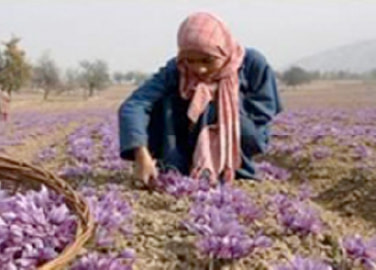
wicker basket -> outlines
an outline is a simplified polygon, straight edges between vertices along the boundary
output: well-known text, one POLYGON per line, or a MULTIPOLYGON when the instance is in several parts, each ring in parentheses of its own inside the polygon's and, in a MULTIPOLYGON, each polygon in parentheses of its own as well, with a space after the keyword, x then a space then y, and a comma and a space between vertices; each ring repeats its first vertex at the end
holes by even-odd
POLYGON ((54 191, 64 196, 66 202, 70 208, 79 218, 79 220, 76 235, 74 242, 67 246, 59 256, 53 260, 39 267, 38 270, 58 270, 63 268, 77 256, 83 246, 92 236, 94 229, 94 222, 93 218, 90 214, 88 206, 82 197, 69 185, 62 179, 51 173, 40 168, 33 166, 28 163, 14 160, 8 157, 2 156, 0 154, 0 179, 1 187, 13 192, 32 188, 34 189, 42 184, 54 191))

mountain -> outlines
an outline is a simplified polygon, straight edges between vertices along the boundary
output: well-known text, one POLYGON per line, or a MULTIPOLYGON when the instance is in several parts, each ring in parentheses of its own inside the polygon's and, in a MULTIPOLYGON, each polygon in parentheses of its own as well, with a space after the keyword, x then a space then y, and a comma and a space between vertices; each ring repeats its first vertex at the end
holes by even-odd
POLYGON ((340 70, 358 73, 366 72, 376 68, 376 39, 372 40, 369 40, 338 47, 304 58, 288 66, 298 66, 307 70, 314 71, 314 70, 325 71, 340 71, 340 70))

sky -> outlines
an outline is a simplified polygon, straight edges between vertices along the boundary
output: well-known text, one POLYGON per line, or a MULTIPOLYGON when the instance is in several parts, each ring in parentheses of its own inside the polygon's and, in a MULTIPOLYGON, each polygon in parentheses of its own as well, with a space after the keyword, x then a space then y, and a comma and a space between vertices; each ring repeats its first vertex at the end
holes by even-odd
POLYGON ((376 38, 376 1, 348 0, 227 0, 144 0, 124 1, 108 0, 104 1, 84 0, 59 1, 55 0, 43 1, 23 0, 0 0, 0 41, 6 41, 13 35, 21 38, 21 45, 26 52, 28 60, 35 63, 45 51, 63 68, 77 67, 80 60, 104 59, 109 65, 111 71, 120 71, 139 70, 147 72, 154 72, 169 59, 175 55, 177 50, 176 37, 179 25, 191 12, 204 11, 214 12, 226 22, 236 39, 245 46, 255 48, 261 52, 276 70, 304 57, 339 46, 376 38))

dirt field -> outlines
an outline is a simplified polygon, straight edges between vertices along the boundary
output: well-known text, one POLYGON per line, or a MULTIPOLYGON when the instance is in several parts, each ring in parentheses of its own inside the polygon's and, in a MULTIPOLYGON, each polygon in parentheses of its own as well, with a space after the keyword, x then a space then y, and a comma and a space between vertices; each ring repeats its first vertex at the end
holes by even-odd
MULTIPOLYGON (((308 183, 312 188, 314 196, 311 201, 320 212, 326 228, 322 234, 304 239, 282 232, 271 212, 255 227, 262 228, 265 233, 275 241, 273 247, 265 251, 257 252, 240 261, 238 269, 267 269, 268 265, 283 261, 294 254, 318 257, 329 263, 336 269, 363 269, 356 266, 349 266, 341 261, 341 249, 338 245, 338 240, 347 235, 359 234, 367 238, 376 232, 376 135, 374 126, 376 122, 376 84, 352 81, 339 82, 315 82, 308 85, 282 91, 281 95, 285 109, 282 115, 277 118, 273 129, 276 135, 273 139, 271 151, 263 156, 257 157, 257 161, 266 161, 286 170, 291 174, 287 181, 267 180, 260 182, 237 182, 236 186, 246 190, 259 206, 266 208, 271 195, 280 192, 295 194, 302 183, 308 183), (311 158, 324 148, 331 153, 324 158, 311 158), (291 150, 295 145, 297 150, 291 150)), ((177 201, 170 196, 137 188, 129 179, 124 179, 126 192, 139 199, 132 204, 136 213, 134 217, 135 226, 134 237, 131 243, 137 254, 136 268, 141 269, 205 269, 204 262, 197 257, 194 251, 194 238, 180 229, 180 222, 187 214, 189 203, 185 199, 177 201)), ((116 86, 88 100, 75 96, 52 97, 50 101, 42 101, 42 94, 17 94, 13 96, 12 110, 14 115, 32 111, 43 115, 70 112, 84 113, 90 110, 106 111, 115 115, 119 105, 125 97, 131 93, 132 88, 116 86)), ((83 123, 85 116, 79 121, 73 121, 68 125, 62 124, 57 128, 46 134, 25 138, 20 145, 8 146, 4 148, 8 155, 32 162, 41 149, 65 139, 74 130, 83 123)), ((57 170, 62 159, 58 158, 44 165, 51 170, 57 170)), ((11 123, 11 127, 0 126, 5 134, 11 134, 18 127, 11 123)), ((97 119, 91 116, 87 119, 97 119)))

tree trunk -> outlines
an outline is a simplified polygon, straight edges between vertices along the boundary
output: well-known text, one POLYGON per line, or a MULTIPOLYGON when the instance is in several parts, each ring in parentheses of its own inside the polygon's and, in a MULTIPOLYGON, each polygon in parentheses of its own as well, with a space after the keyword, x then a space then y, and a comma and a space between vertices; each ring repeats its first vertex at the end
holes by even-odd
POLYGON ((94 87, 92 86, 90 86, 89 91, 89 97, 92 97, 94 94, 94 87))
POLYGON ((48 88, 44 90, 44 97, 43 98, 45 102, 47 100, 50 93, 50 88, 49 90, 48 88))

